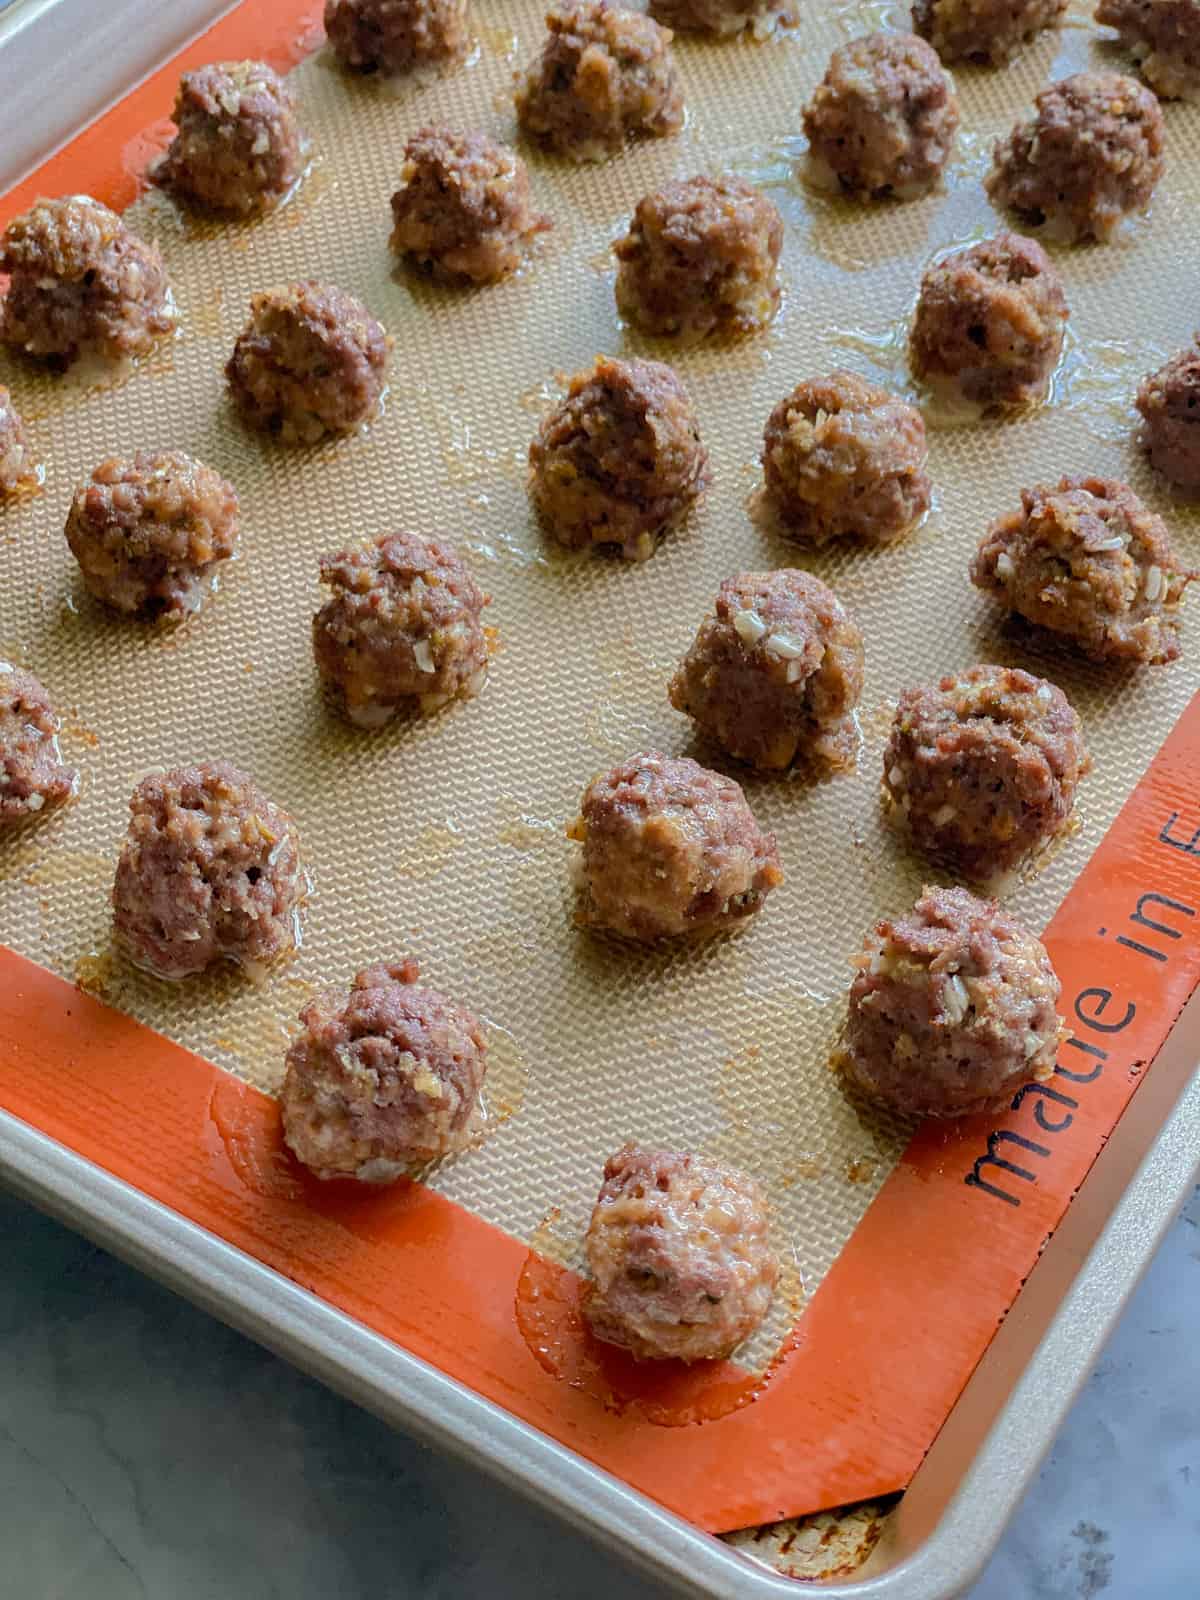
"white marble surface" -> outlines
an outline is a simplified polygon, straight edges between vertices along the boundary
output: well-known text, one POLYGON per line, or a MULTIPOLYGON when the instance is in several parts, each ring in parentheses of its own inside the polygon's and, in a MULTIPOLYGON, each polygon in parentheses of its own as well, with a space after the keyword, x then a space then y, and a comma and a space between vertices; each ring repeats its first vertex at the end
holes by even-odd
MULTIPOLYGON (((269 1600, 379 1600, 391 1597, 580 1600, 653 1600, 662 1592, 477 1474, 432 1455, 8 1196, 0 1198, 0 1600, 269 1600)), ((1057 1448, 970 1600, 1187 1600, 1200 1595, 1200 1194, 1198 1190, 1157 1258, 1064 1429, 1057 1448)))

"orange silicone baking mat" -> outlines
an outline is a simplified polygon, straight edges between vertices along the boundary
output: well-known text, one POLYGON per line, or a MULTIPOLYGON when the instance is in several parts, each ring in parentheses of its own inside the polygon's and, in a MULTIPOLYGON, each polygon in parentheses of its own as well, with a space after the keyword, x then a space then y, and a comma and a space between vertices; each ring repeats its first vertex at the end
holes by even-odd
POLYGON ((0 362, 47 469, 43 496, 6 513, 0 650, 38 670, 68 713, 66 741, 84 780, 76 805, 0 849, 0 1105, 242 1248, 710 1530, 729 1529, 888 1492, 906 1483, 1200 972, 1200 712, 1190 660, 1146 674, 1105 671, 1001 628, 964 570, 983 522, 1030 482, 1084 469, 1124 476, 1169 518, 1184 559, 1200 560, 1196 515, 1151 480, 1130 442, 1135 381, 1188 336, 1189 110, 1169 108, 1169 174, 1149 216, 1111 247, 1058 252, 1072 310, 1070 343, 1049 406, 1012 422, 933 427, 934 513, 913 539, 894 551, 810 553, 777 540, 756 518, 757 446, 767 411, 798 377, 844 364, 904 385, 901 330, 924 262, 997 224, 979 188, 988 146, 1046 78, 1105 55, 1077 16, 1006 72, 959 74, 965 133, 944 189, 924 202, 859 210, 806 192, 793 175, 800 109, 840 39, 903 21, 900 7, 829 2, 777 40, 676 43, 690 116, 684 134, 582 170, 532 157, 533 187, 556 228, 517 279, 486 292, 450 292, 391 270, 387 203, 408 134, 433 119, 512 137, 511 72, 538 47, 542 10, 528 0, 478 5, 472 59, 451 77, 415 88, 345 78, 321 50, 318 7, 247 2, 3 200, 9 217, 37 194, 87 190, 120 205, 164 249, 182 315, 180 337, 120 384, 66 382, 0 362), (924 871, 884 827, 877 798, 880 752, 897 689, 981 658, 1025 664, 1059 681, 1080 709, 1097 765, 1081 794, 1079 826, 1037 878, 1014 886, 1013 907, 1048 936, 1074 1032, 1052 1084, 1025 1092, 1007 1117, 923 1130, 850 1107, 828 1069, 853 950, 875 916, 911 903, 924 871), (703 948, 635 953, 573 930, 565 826, 592 772, 641 746, 687 749, 688 727, 666 705, 664 681, 725 574, 784 563, 812 567, 835 585, 864 628, 868 662, 858 771, 825 784, 745 779, 755 812, 778 833, 788 881, 744 934, 703 948), (424 1182, 377 1193, 332 1192, 306 1180, 281 1150, 274 1094, 298 1005, 372 959, 413 952, 430 980, 483 1013, 494 1044, 486 1138, 424 1182), (789 1271, 770 1324, 738 1360, 704 1371, 640 1368, 587 1342, 578 1324, 579 1238, 605 1155, 628 1136, 712 1151, 761 1174, 789 1271), (132 781, 148 767, 215 755, 245 765, 298 820, 316 884, 299 960, 257 989, 232 973, 167 987, 124 969, 108 952, 106 897, 132 781), (693 396, 713 458, 714 488, 694 519, 642 567, 546 549, 525 505, 523 459, 529 436, 568 373, 604 349, 672 358, 693 396), (490 593, 499 646, 484 695, 421 723, 366 736, 330 721, 316 690, 307 643, 319 554, 404 524, 455 539, 490 593), (608 247, 639 197, 669 176, 724 167, 762 182, 785 216, 784 307, 769 334, 734 347, 672 353, 634 338, 616 320, 608 247), (122 626, 81 594, 60 532, 73 485, 106 453, 155 445, 189 449, 231 476, 243 498, 244 555, 202 615, 172 633, 122 626), (328 278, 362 297, 397 337, 386 412, 361 437, 289 452, 243 432, 227 408, 220 372, 254 289, 303 274, 328 278), (286 208, 257 226, 198 225, 141 184, 183 65, 255 53, 289 66, 313 144, 313 168, 286 208))

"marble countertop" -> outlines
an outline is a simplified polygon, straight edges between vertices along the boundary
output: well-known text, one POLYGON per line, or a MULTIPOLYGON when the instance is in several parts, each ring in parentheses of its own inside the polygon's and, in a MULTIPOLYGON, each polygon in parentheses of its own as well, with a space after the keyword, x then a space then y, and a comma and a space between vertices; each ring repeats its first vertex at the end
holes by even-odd
MULTIPOLYGON (((4 1193, 0 1198, 0 1597, 4 1600, 269 1600, 356 1600, 360 1596, 514 1600, 532 1593, 575 1600, 655 1600, 662 1592, 499 1486, 395 1433, 249 1342, 4 1193)), ((1200 1189, 1169 1235, 1075 1407, 1052 1455, 970 1600, 1185 1600, 1200 1590, 1200 1189)))

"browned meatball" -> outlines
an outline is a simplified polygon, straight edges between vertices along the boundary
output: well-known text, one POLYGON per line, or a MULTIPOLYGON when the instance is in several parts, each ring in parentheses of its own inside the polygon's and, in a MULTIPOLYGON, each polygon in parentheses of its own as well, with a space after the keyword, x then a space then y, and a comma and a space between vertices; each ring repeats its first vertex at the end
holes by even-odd
POLYGON ((74 794, 78 775, 63 765, 57 737, 61 726, 45 688, 32 673, 0 660, 0 827, 22 822, 44 810, 59 806, 74 794))
POLYGON ((616 544, 626 560, 642 561, 652 555, 661 536, 679 523, 709 484, 708 452, 701 443, 695 413, 681 384, 671 368, 657 362, 599 357, 593 367, 572 377, 567 394, 543 421, 530 446, 530 497, 553 538, 571 548, 616 544))
POLYGON ((803 127, 809 143, 809 159, 816 176, 830 175, 844 191, 869 198, 911 198, 935 184, 951 154, 959 122, 959 108, 953 85, 931 46, 911 33, 876 33, 849 42, 833 52, 825 75, 804 112, 803 127))
POLYGON ((350 70, 395 75, 417 68, 426 68, 458 62, 465 57, 469 43, 467 0, 325 0, 324 24, 328 41, 341 63, 350 70))
POLYGON ((426 126, 407 142, 399 189, 392 196, 393 229, 390 241, 391 249, 451 279, 487 283, 504 278, 520 266, 530 241, 552 224, 534 209, 526 165, 514 152, 477 131, 460 135, 442 127, 426 126))
POLYGON ((1007 232, 949 255, 932 265, 924 274, 910 337, 910 363, 917 378, 953 382, 966 399, 984 405, 1020 406, 1043 398, 1062 349, 1065 324, 1069 314, 1060 276, 1039 244, 1019 235, 1007 232))
POLYGON ((1200 345, 1195 343, 1175 355, 1159 370, 1143 379, 1137 391, 1136 403, 1143 420, 1140 439, 1153 465, 1174 483, 1191 492, 1200 491, 1200 345))
POLYGON ((674 30, 704 32, 726 37, 743 30, 751 31, 758 37, 765 37, 781 24, 794 25, 799 19, 798 0, 650 0, 648 10, 656 20, 674 30))
POLYGON ((766 771, 784 769, 800 758, 835 767, 852 766, 855 740, 852 714, 861 694, 863 674, 862 635, 832 591, 819 579, 803 571, 785 569, 762 574, 744 573, 723 581, 711 613, 704 621, 668 688, 671 705, 693 718, 699 728, 732 755, 766 771))
POLYGON ((342 290, 309 279, 252 296, 250 321, 238 340, 225 370, 233 398, 249 424, 276 433, 285 443, 314 443, 327 434, 348 434, 374 414, 382 395, 392 339, 363 305, 342 290))
POLYGON ((788 533, 815 545, 843 535, 876 545, 888 544, 910 531, 930 507, 931 483, 924 469, 927 457, 925 421, 914 407, 853 373, 837 369, 826 377, 801 382, 775 406, 766 424, 762 457, 767 496, 788 533))
POLYGON ((1164 522, 1123 483, 1096 477, 1065 477, 1055 486, 1041 485, 1022 491, 1022 510, 995 520, 982 540, 971 567, 972 582, 1010 609, 1036 624, 1071 639, 1094 659, 1154 664, 1170 663, 1180 655, 1178 608, 1187 585, 1198 574, 1188 571, 1176 557, 1164 522))
POLYGON ((838 1063, 847 1080, 865 1094, 906 1115, 950 1117, 1005 1109, 1021 1084, 1050 1078, 1059 1046, 1068 1034, 1056 1010, 1061 987, 1044 946, 994 901, 981 900, 962 888, 926 888, 909 914, 879 921, 865 943, 850 990, 847 1028, 838 1063))
POLYGON ((382 537, 371 544, 321 559, 321 579, 332 595, 313 619, 313 649, 319 672, 340 701, 349 719, 361 727, 379 727, 402 711, 432 712, 457 696, 470 697, 480 692, 487 673, 487 645, 480 616, 490 597, 483 594, 452 547, 408 532, 382 537))
POLYGON ((1036 225, 1048 223, 1053 234, 1066 240, 1108 239, 1125 216, 1145 209, 1164 170, 1164 118, 1155 95, 1131 78, 1114 72, 1082 72, 1043 89, 1035 99, 1036 116, 1015 126, 1007 138, 997 142, 985 189, 995 205, 1016 211, 1036 225))
POLYGON ((771 1302, 780 1268, 769 1241, 767 1200, 756 1181, 715 1161, 683 1153, 651 1151, 629 1142, 609 1158, 587 1233, 586 1250, 592 1278, 584 1303, 584 1315, 595 1337, 627 1350, 638 1360, 673 1359, 689 1361, 726 1358, 762 1324, 771 1302))
POLYGON ((15 498, 28 493, 39 485, 39 473, 26 434, 23 421, 14 404, 9 389, 0 383, 0 505, 7 498, 15 498))
POLYGON ((964 879, 985 883, 1007 873, 1042 850, 1061 831, 1073 809, 1079 781, 1092 768, 1078 717, 1061 689, 1022 670, 983 665, 901 693, 883 763, 885 789, 901 812, 912 840, 927 857, 964 879))
POLYGON ((1200 0, 1100 0, 1095 15, 1098 22, 1114 27, 1122 44, 1131 50, 1143 76, 1161 98, 1195 101, 1200 98, 1200 0))
POLYGON ((135 236, 112 210, 85 195, 37 201, 31 210, 11 221, 0 239, 0 272, 10 275, 9 289, 0 307, 0 339, 34 357, 47 358, 66 366, 86 351, 109 361, 144 355, 177 324, 163 262, 158 249, 135 236))
POLYGON ((649 752, 633 756, 590 782, 568 835, 583 844, 579 866, 580 922, 641 941, 714 933, 733 926, 759 911, 768 893, 783 880, 775 837, 761 831, 738 783, 691 760, 649 752))
POLYGON ((138 452, 130 459, 111 457, 102 462, 75 494, 66 525, 66 537, 90 593, 103 603, 129 615, 176 620, 199 609, 213 584, 218 564, 234 556, 239 530, 239 502, 234 488, 213 469, 180 452, 138 452))
POLYGON ((671 183, 640 201, 627 234, 614 245, 619 267, 614 290, 619 312, 646 333, 694 340, 710 335, 742 335, 760 330, 774 318, 781 297, 776 272, 783 239, 783 221, 773 203, 741 178, 703 176, 671 183))
POLYGON ((432 989, 417 985, 419 966, 412 960, 376 965, 359 972, 341 1004, 318 997, 299 1013, 303 1031, 289 1047, 281 1101, 284 1138, 298 1159, 318 1177, 388 1184, 413 1167, 459 1150, 467 1142, 487 1065, 487 1043, 479 1021, 470 1011, 432 989))
POLYGON ((682 95, 670 50, 671 33, 643 14, 608 4, 608 0, 567 0, 546 13, 548 36, 540 54, 519 79, 515 99, 517 117, 523 133, 550 151, 581 161, 600 161, 620 151, 628 137, 640 135, 663 136, 677 132, 683 125, 682 95))
POLYGON ((173 112, 178 133, 151 174, 153 181, 186 202, 206 210, 243 216, 263 212, 278 204, 300 177, 304 160, 304 144, 290 87, 268 65, 257 60, 213 64, 182 75, 173 112))
POLYGON ((228 763, 214 762, 153 774, 140 781, 130 801, 131 819, 113 884, 114 932, 118 944, 135 964, 163 979, 180 979, 200 972, 220 960, 231 960, 255 975, 296 946, 299 911, 308 891, 296 827, 289 814, 272 804, 250 777, 228 763))
POLYGON ((1058 25, 1068 0, 914 0, 912 12, 914 30, 929 41, 944 62, 970 61, 1003 66, 1040 32, 1058 25))

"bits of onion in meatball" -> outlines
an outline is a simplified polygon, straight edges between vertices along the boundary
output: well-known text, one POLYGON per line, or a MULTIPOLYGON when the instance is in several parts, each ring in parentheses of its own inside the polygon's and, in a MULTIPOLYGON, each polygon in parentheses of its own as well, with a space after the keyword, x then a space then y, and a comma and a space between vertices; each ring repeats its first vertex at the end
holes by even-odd
POLYGON ((247 217, 273 208, 287 195, 302 174, 305 145, 297 118, 294 98, 286 82, 265 63, 253 60, 213 64, 182 75, 172 117, 179 131, 151 175, 154 182, 192 206, 218 213, 247 217))
POLYGON ((1155 95, 1130 77, 1112 72, 1082 72, 1044 88, 1035 99, 1035 115, 996 144, 992 169, 985 180, 985 190, 995 206, 1007 208, 1065 240, 1108 239, 1125 216, 1145 210, 1165 168, 1163 116, 1155 95))
POLYGON ((718 1162, 685 1153, 653 1151, 627 1143, 609 1159, 587 1234, 586 1251, 592 1277, 584 1304, 585 1317, 595 1337, 626 1350, 639 1360, 676 1359, 688 1362, 726 1357, 760 1326, 770 1306, 780 1268, 768 1239, 768 1210, 765 1196, 756 1181, 718 1162))
POLYGON ((75 791, 77 776, 74 770, 63 765, 57 737, 62 726, 42 683, 32 673, 0 660, 0 828, 11 826, 63 804, 75 791))
POLYGON ((66 366, 85 352, 109 361, 146 355, 157 341, 174 330, 176 321, 161 253, 131 232, 115 212, 86 195, 53 200, 39 199, 29 211, 11 221, 0 238, 0 272, 10 275, 7 293, 0 305, 0 340, 30 355, 66 366))
POLYGON ((308 891, 297 830, 289 815, 271 802, 249 776, 226 762, 212 762, 149 775, 137 785, 130 803, 131 818, 112 889, 115 942, 134 963, 162 979, 183 979, 225 959, 255 975, 290 952, 296 945, 299 911, 308 891))
POLYGON ((1097 477, 1065 477, 1055 486, 1041 485, 1022 491, 1022 510, 995 520, 982 540, 971 567, 971 581, 1006 607, 1038 626, 1070 639, 1093 659, 1152 664, 1168 664, 1180 655, 1178 610, 1187 585, 1197 574, 1186 569, 1175 555, 1164 521, 1145 506, 1125 483, 1097 477))
POLYGON ((1143 77, 1161 98, 1194 101, 1200 98, 1200 0, 1100 0, 1095 13, 1097 22, 1114 27, 1122 44, 1133 53, 1143 77))
POLYGON ((20 497, 34 491, 39 485, 39 473, 27 437, 23 421, 14 404, 9 389, 0 383, 0 506, 7 499, 20 497))
POLYGON ((467 0, 325 0, 324 24, 328 42, 342 65, 354 72, 377 72, 391 77, 412 70, 445 66, 462 60, 468 52, 469 38, 467 0))
POLYGON ((1143 379, 1137 391, 1136 404, 1143 420, 1140 432, 1140 441, 1154 467, 1180 488, 1193 493, 1200 491, 1200 345, 1195 343, 1175 355, 1159 370, 1143 379))
POLYGON ((524 135, 552 152, 579 161, 600 161, 619 152, 629 137, 664 136, 677 132, 683 126, 683 99, 670 49, 671 32, 641 13, 609 4, 607 0, 567 0, 546 13, 548 34, 541 53, 520 78, 515 97, 517 119, 524 135))
POLYGON ((676 374, 661 362, 599 357, 593 366, 571 378, 568 393, 545 418, 530 445, 530 497, 545 527, 560 544, 577 549, 591 545, 618 546, 624 559, 640 562, 653 554, 661 537, 679 524, 709 484, 708 452, 701 442, 694 410, 676 374))
POLYGON ((762 574, 744 573, 723 581, 715 603, 668 687, 671 705, 693 718, 698 728, 733 756, 763 770, 782 770, 800 758, 838 769, 854 765, 855 733, 852 714, 861 694, 863 675, 862 635, 832 591, 820 579, 801 571, 784 569, 762 574))
POLYGON ((976 882, 990 882, 1042 852, 1063 829, 1073 810, 1078 784, 1091 767, 1079 718, 1060 688, 1021 670, 983 665, 901 693, 884 758, 884 784, 918 850, 959 877, 976 882))
POLYGON ((991 239, 950 254, 932 265, 923 276, 909 344, 911 367, 918 378, 953 384, 967 400, 981 405, 1020 406, 1043 399, 1062 349, 1065 324, 1069 314, 1060 277, 1040 244, 1006 231, 991 239))
POLYGON ((926 888, 909 914, 879 921, 866 939, 850 989, 847 1026, 837 1063, 849 1085, 904 1116, 952 1117, 1005 1109, 1021 1085, 1050 1078, 1059 1046, 1068 1035, 1056 1012, 1061 986, 1043 944, 994 901, 981 900, 963 888, 926 888))
POLYGON ((418 986, 419 966, 412 960, 375 965, 359 972, 348 995, 339 1003, 318 997, 299 1013, 303 1030, 288 1049, 281 1104, 285 1140, 298 1159, 320 1179, 352 1178, 367 1183, 391 1183, 411 1168, 459 1150, 467 1143, 487 1066, 487 1043, 479 1020, 467 1009, 431 988, 418 986))
POLYGON ((1067 5, 1067 0, 915 0, 912 10, 914 30, 930 42, 942 61, 949 63, 964 61, 1004 66, 1041 32, 1057 26, 1067 5))
POLYGON ((321 579, 332 595, 313 619, 313 648, 318 670, 352 722, 362 727, 378 727, 402 712, 430 713, 456 697, 471 697, 481 690, 487 671, 487 644, 480 616, 488 600, 451 546, 407 532, 386 536, 366 546, 322 559, 321 579))
POLYGON ((580 813, 568 833, 583 846, 579 857, 580 923, 644 942, 687 935, 708 935, 734 926, 760 910, 767 894, 784 880, 774 836, 761 831, 738 783, 687 758, 674 758, 653 751, 636 755, 592 780, 583 796, 580 813))

